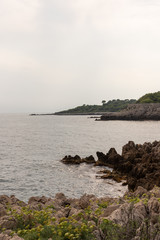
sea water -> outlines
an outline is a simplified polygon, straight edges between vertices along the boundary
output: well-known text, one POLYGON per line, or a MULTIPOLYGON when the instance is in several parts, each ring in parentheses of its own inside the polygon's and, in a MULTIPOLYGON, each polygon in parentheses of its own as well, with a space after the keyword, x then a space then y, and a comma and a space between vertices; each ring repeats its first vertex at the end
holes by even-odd
POLYGON ((77 155, 84 157, 92 155, 96 158, 96 152, 101 151, 107 153, 112 146, 121 154, 122 146, 131 140, 137 143, 152 142, 160 139, 160 121, 96 121, 88 116, 30 116, 26 114, 0 114, 0 195, 4 194, 9 195, 14 195, 20 199, 26 201, 32 196, 40 196, 44 195, 52 198, 57 192, 62 192, 69 197, 81 197, 84 193, 93 194, 97 196, 107 196, 114 197, 123 195, 128 187, 123 187, 121 183, 117 183, 111 180, 97 179, 97 172, 105 167, 95 167, 92 165, 83 164, 79 165, 64 165, 60 160, 66 155, 77 155))

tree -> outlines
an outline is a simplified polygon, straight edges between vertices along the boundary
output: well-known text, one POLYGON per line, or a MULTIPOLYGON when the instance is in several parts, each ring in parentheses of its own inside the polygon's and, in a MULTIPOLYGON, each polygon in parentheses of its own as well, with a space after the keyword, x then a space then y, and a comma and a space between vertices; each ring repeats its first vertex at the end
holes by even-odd
POLYGON ((103 106, 106 102, 105 100, 102 100, 102 101, 103 106))

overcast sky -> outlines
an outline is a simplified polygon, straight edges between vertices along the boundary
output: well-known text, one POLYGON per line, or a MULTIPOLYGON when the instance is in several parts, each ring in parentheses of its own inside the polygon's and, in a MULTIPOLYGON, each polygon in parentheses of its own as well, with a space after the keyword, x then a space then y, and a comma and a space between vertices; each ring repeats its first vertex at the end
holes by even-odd
POLYGON ((160 0, 0 0, 0 112, 53 112, 73 107, 84 104, 100 104, 103 99, 107 101, 113 99, 139 98, 146 93, 160 91, 160 0))

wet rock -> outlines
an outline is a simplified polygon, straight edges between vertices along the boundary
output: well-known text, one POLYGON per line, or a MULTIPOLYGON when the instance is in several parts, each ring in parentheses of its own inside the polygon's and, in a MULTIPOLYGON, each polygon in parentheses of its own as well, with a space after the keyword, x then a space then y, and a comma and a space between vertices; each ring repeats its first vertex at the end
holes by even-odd
POLYGON ((130 141, 122 147, 122 155, 119 155, 114 148, 110 149, 107 154, 100 152, 96 152, 98 159, 96 162, 93 156, 91 156, 81 159, 77 154, 75 157, 67 156, 61 161, 65 163, 75 164, 79 164, 84 162, 89 163, 95 163, 94 166, 105 166, 110 167, 114 170, 111 172, 107 172, 102 176, 97 176, 99 177, 108 179, 112 179, 118 182, 122 181, 123 179, 127 179, 126 183, 128 184, 128 190, 134 191, 140 186, 147 190, 151 190, 155 185, 160 187, 160 141, 155 141, 152 143, 145 142, 144 144, 136 144, 132 141, 130 141))
POLYGON ((61 160, 61 161, 66 164, 78 164, 82 163, 82 161, 80 157, 81 156, 76 155, 73 157, 70 155, 66 156, 61 160))
POLYGON ((96 162, 93 156, 91 154, 90 156, 82 159, 82 161, 88 164, 92 164, 96 162))
POLYGON ((105 154, 101 152, 96 152, 96 154, 98 158, 98 159, 95 164, 95 166, 107 166, 107 159, 108 159, 106 155, 107 154, 105 154))
POLYGON ((80 156, 76 155, 73 157, 70 155, 66 156, 61 160, 64 164, 79 164, 84 163, 91 164, 95 163, 95 160, 93 156, 91 155, 88 157, 84 158, 80 158, 80 156))
POLYGON ((99 176, 100 175, 96 176, 99 178, 106 179, 111 179, 119 183, 124 180, 126 179, 126 177, 121 175, 121 174, 115 171, 105 170, 98 173, 105 173, 105 175, 99 176))

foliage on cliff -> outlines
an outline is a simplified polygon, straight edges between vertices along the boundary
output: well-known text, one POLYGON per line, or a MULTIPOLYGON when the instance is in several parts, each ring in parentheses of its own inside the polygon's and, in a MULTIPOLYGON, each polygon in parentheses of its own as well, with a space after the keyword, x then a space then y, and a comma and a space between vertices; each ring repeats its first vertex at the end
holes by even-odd
POLYGON ((59 112, 54 113, 56 114, 63 115, 72 114, 81 114, 101 112, 116 112, 121 110, 127 107, 129 105, 127 104, 132 104, 136 102, 136 100, 134 99, 128 99, 122 100, 118 99, 116 100, 111 100, 106 103, 105 102, 103 99, 102 104, 103 105, 85 105, 85 104, 81 106, 76 107, 72 109, 67 110, 59 112))
POLYGON ((137 103, 160 103, 160 91, 154 93, 150 93, 146 94, 137 100, 137 103))

